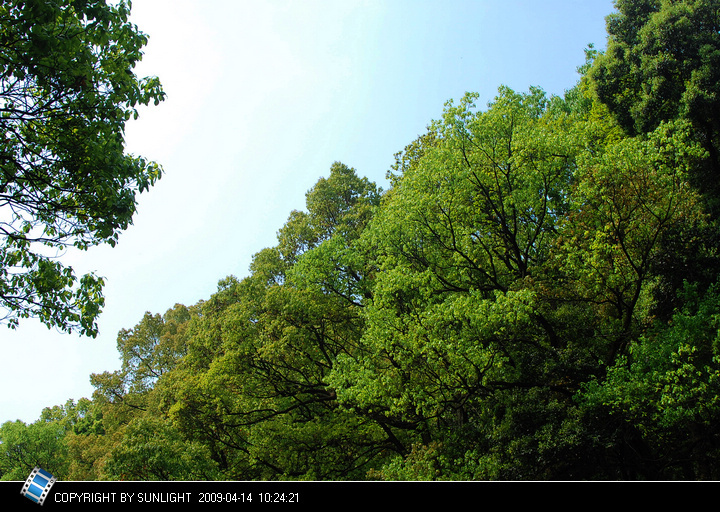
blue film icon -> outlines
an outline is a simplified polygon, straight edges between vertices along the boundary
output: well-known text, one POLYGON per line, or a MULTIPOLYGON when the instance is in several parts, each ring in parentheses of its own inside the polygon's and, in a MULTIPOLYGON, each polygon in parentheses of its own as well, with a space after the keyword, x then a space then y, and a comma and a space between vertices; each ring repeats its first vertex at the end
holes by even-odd
POLYGON ((35 502, 42 505, 51 488, 56 481, 56 478, 51 474, 38 467, 35 467, 28 477, 21 492, 22 495, 35 502))

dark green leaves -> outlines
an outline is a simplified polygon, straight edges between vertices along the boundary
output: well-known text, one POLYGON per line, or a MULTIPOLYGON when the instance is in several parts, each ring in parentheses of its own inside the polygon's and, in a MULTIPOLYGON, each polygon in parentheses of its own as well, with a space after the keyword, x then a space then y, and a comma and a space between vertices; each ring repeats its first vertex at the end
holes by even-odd
POLYGON ((589 73, 590 80, 600 101, 607 105, 622 127, 631 135, 639 135, 654 131, 661 123, 680 119, 691 122, 697 140, 707 152, 704 166, 696 168, 693 173, 694 183, 705 195, 715 217, 718 211, 718 197, 717 174, 720 167, 720 115, 718 65, 720 61, 720 3, 716 0, 663 1, 634 0, 617 1, 618 12, 608 19, 609 40, 606 52, 597 58, 589 73))

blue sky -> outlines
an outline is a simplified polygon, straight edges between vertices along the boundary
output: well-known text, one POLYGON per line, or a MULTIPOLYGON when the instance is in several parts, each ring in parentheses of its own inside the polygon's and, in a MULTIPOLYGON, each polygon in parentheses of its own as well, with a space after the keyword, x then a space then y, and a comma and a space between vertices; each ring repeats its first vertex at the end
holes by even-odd
POLYGON ((523 92, 533 85, 558 96, 576 83, 587 45, 606 46, 605 18, 614 8, 610 0, 133 0, 133 22, 151 38, 137 74, 160 76, 169 98, 162 105, 141 110, 140 118, 127 126, 127 151, 161 163, 166 174, 151 191, 140 196, 138 214, 115 248, 97 247, 84 253, 68 252, 64 260, 79 272, 93 271, 106 278, 106 307, 99 320, 100 334, 94 339, 59 333, 29 319, 14 332, 0 325, 0 350, 4 371, 0 376, 0 423, 10 420, 36 421, 43 408, 91 396, 90 374, 120 369, 116 340, 118 330, 135 326, 146 312, 163 313, 177 302, 189 305, 210 297, 219 280, 229 275, 244 277, 253 254, 276 243, 275 235, 293 209, 304 209, 305 192, 339 160, 386 189, 385 175, 393 161, 393 155, 415 139, 431 121, 440 117, 446 100, 457 100, 469 91, 480 93, 480 106, 491 100, 501 84, 523 92))

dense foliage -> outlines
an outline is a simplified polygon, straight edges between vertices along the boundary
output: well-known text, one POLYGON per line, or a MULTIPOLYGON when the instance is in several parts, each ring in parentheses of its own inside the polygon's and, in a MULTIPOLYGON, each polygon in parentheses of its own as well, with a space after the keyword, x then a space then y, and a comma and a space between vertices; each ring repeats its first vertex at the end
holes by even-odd
POLYGON ((720 477, 720 295, 716 188, 717 104, 714 80, 720 1, 617 0, 618 12, 608 18, 608 51, 589 50, 577 84, 562 97, 548 96, 538 87, 522 93, 503 87, 486 109, 478 108, 473 93, 446 105, 443 116, 398 154, 385 192, 340 162, 307 193, 306 211, 293 211, 278 233, 276 245, 256 253, 247 278, 226 277, 209 299, 189 307, 177 305, 162 315, 147 313, 134 328, 119 332, 120 371, 93 375, 94 397, 48 409, 31 425, 11 421, 0 427, 0 478, 11 479, 38 464, 67 479, 294 479, 337 480, 716 479, 720 477))
POLYGON ((130 4, 124 0, 107 5, 105 0, 6 0, 0 6, 0 170, 0 316, 0 321, 16 328, 19 319, 33 315, 48 326, 93 336, 97 333, 96 319, 103 304, 103 280, 91 273, 77 278, 72 268, 64 266, 57 256, 69 245, 82 250, 105 242, 115 246, 119 233, 129 225, 136 210, 136 194, 149 188, 161 176, 159 165, 125 153, 124 126, 142 104, 158 103, 165 97, 157 78, 137 79, 133 70, 148 39, 129 22, 130 4))

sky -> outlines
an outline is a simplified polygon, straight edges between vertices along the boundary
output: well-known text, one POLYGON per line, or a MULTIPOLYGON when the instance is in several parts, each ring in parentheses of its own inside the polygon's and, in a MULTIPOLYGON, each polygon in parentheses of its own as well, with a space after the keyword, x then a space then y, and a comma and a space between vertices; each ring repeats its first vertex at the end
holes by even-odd
POLYGON ((610 0, 133 0, 131 21, 150 38, 136 71, 139 76, 159 76, 168 98, 160 105, 141 109, 139 119, 126 125, 127 152, 158 162, 165 174, 150 191, 140 195, 133 225, 122 234, 117 247, 99 246, 84 252, 67 252, 62 260, 80 275, 91 271, 105 278, 105 307, 98 321, 100 334, 95 339, 50 330, 32 318, 21 322, 16 331, 0 325, 0 422, 20 420, 29 423, 36 421, 44 408, 93 395, 89 375, 121 368, 116 341, 119 330, 133 328, 146 312, 162 314, 177 303, 190 305, 209 298, 216 291, 218 281, 228 276, 246 277, 253 254, 276 244, 276 235, 292 211, 305 209, 305 194, 338 160, 387 190, 386 173, 394 161, 394 155, 422 134, 432 121, 440 118, 447 100, 457 101, 467 92, 479 93, 478 107, 484 107, 502 84, 522 92, 535 85, 556 96, 575 85, 587 45, 605 48, 605 17, 614 10, 610 0))

